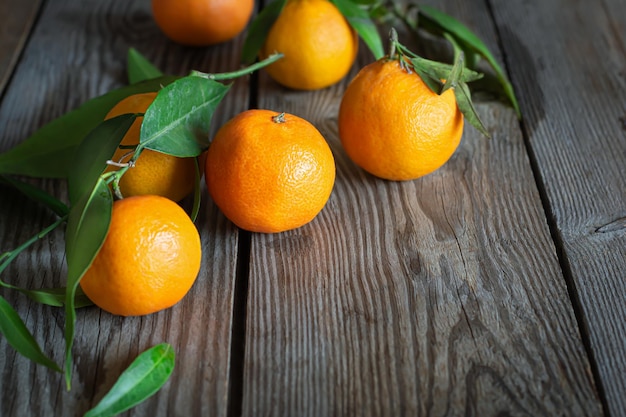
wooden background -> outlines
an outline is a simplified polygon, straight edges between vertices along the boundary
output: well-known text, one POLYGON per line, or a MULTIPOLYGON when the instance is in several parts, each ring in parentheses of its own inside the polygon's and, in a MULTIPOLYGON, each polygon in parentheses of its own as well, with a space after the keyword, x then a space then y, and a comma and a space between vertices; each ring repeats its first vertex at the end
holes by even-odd
MULTIPOLYGON (((479 112, 494 137, 488 141, 467 125, 460 148, 442 169, 419 180, 401 183, 378 180, 353 165, 340 146, 336 122, 342 92, 357 70, 374 59, 363 46, 352 72, 340 84, 315 92, 294 92, 278 86, 263 72, 238 80, 213 119, 215 129, 240 111, 257 107, 298 114, 315 124, 329 142, 337 162, 337 181, 328 205, 313 222, 295 231, 268 235, 240 232, 219 212, 204 189, 202 213, 197 222, 203 241, 203 267, 188 297, 171 309, 147 317, 119 318, 90 307, 78 311, 73 387, 66 393, 62 376, 22 358, 0 337, 0 416, 80 415, 98 402, 120 373, 142 351, 159 342, 171 342, 178 356, 172 379, 155 396, 124 415, 153 416, 626 416, 626 48, 626 9, 621 0, 590 2, 558 0, 423 1, 458 18, 481 37, 505 68, 517 92, 523 115, 521 123, 499 95, 483 90, 476 92, 479 112)), ((220 73, 238 68, 242 37, 211 48, 185 48, 166 40, 154 24, 148 0, 2 0, 0 12, 5 17, 0 33, 0 151, 8 150, 38 128, 93 97, 125 84, 126 52, 132 46, 166 73, 184 75, 191 69, 220 73)), ((64 285, 63 231, 57 231, 17 259, 0 279, 29 288, 64 285)), ((6 186, 0 186, 0 252, 12 249, 55 220, 53 215, 6 186)), ((21 295, 2 289, 0 293, 13 305, 48 355, 62 363, 64 311, 33 303, 21 295)), ((66 195, 65 183, 38 179, 34 182, 60 198, 66 195)), ((435 45, 415 45, 426 55, 442 54, 435 45)))

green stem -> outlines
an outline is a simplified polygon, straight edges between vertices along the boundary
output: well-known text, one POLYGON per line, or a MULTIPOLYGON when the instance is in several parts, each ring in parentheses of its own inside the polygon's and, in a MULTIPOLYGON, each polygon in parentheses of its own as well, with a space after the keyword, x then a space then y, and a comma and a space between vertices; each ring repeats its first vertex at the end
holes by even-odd
MULTIPOLYGON (((18 255, 29 247, 36 242, 44 237, 49 233, 68 219, 68 215, 67 214, 60 218, 52 224, 41 231, 32 237, 24 243, 15 249, 11 251, 3 253, 0 257, 0 273, 4 271, 8 266, 18 255)), ((10 284, 6 284, 7 287, 12 288, 18 288, 8 285, 10 284)))
POLYGON ((232 72, 215 74, 210 74, 201 72, 195 70, 191 71, 191 75, 197 76, 205 78, 212 80, 226 80, 240 77, 251 73, 259 69, 269 65, 281 59, 284 55, 281 53, 274 53, 269 56, 265 59, 240 70, 232 72))

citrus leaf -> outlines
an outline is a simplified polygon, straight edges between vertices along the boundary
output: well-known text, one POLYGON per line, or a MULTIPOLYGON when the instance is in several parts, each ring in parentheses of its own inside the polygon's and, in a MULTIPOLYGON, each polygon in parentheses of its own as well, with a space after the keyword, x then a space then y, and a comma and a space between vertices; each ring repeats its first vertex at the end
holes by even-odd
POLYGON ((89 133, 76 149, 71 167, 69 168, 68 177, 68 191, 70 202, 73 205, 83 194, 92 190, 99 177, 103 173, 107 166, 106 161, 110 159, 126 133, 136 119, 137 114, 124 114, 119 116, 106 120, 101 123, 89 133))
POLYGON ((140 139, 140 147, 154 150, 179 157, 196 157, 209 146, 210 124, 214 111, 231 87, 200 76, 190 75, 174 82, 160 91, 145 113, 141 128, 140 139))
POLYGON ((83 417, 111 417, 123 412, 140 403, 154 394, 166 383, 174 369, 175 361, 175 352, 169 344, 163 343, 151 348, 140 354, 120 376, 111 389, 96 406, 87 412, 83 417))
POLYGON ((461 75, 462 75, 464 67, 464 56, 463 51, 456 55, 454 64, 451 69, 448 76, 446 78, 440 94, 442 94, 449 89, 455 87, 459 84, 461 75))
MULTIPOLYGON (((17 287, 0 280, 0 286, 17 291, 25 295, 37 303, 54 307, 61 307, 65 306, 66 288, 52 288, 32 289, 28 289, 17 287)), ((78 287, 75 296, 75 308, 80 308, 93 305, 93 302, 78 287)))
POLYGON ((67 388, 70 389, 71 383, 72 359, 71 352, 73 344, 76 317, 75 310, 75 295, 80 280, 93 261, 104 240, 109 229, 113 200, 108 184, 100 176, 91 191, 84 193, 76 203, 70 209, 69 217, 65 235, 65 249, 67 265, 67 281, 65 311, 65 340, 66 344, 65 361, 65 376, 67 388))
POLYGON ((281 12, 287 1, 288 0, 275 0, 266 5, 253 20, 250 25, 242 49, 242 55, 241 60, 246 65, 252 64, 257 58, 271 28, 281 12))
POLYGON ((134 48, 129 48, 127 56, 127 70, 129 83, 132 84, 156 78, 163 76, 162 72, 157 68, 134 48))
MULTIPOLYGON (((22 289, 18 289, 19 291, 38 303, 55 307, 64 307, 66 299, 66 288, 61 287, 59 288, 45 288, 32 290, 22 289)), ((76 290, 74 302, 74 308, 80 308, 93 305, 93 303, 84 293, 80 287, 76 290)))
POLYGON ((440 94, 443 84, 440 80, 444 77, 438 77, 431 72, 428 67, 421 66, 419 62, 412 58, 411 61, 414 70, 420 77, 424 83, 428 86, 430 90, 437 94, 440 94))
MULTIPOLYGON (((444 80, 448 78, 450 73, 453 69, 453 65, 448 64, 436 61, 429 60, 416 55, 409 58, 414 67, 418 67, 425 73, 437 80, 444 80)), ((475 81, 482 78, 484 74, 465 68, 460 75, 460 81, 467 82, 475 81)))
POLYGON ((381 38, 377 28, 366 10, 361 8, 351 0, 330 0, 339 10, 368 47, 376 60, 382 58, 385 54, 381 38))
POLYGON ((42 350, 17 313, 5 299, 0 296, 0 331, 5 337, 10 345, 18 352, 22 355, 31 360, 58 372, 62 372, 59 366, 52 360, 45 355, 42 350))
POLYGON ((73 164, 74 150, 87 134, 103 120, 110 109, 121 100, 129 95, 146 92, 157 91, 163 86, 181 77, 166 76, 120 88, 88 101, 78 108, 69 112, 45 125, 19 144, 0 155, 0 173, 46 178, 67 178, 68 169, 73 164))
POLYGON ((56 214, 62 217, 68 213, 69 209, 66 204, 51 195, 43 190, 31 184, 9 176, 0 174, 0 183, 4 183, 13 187, 34 201, 42 204, 51 210, 56 214))
POLYGON ((498 79, 517 114, 518 118, 522 117, 519 106, 512 87, 503 70, 484 42, 462 23, 450 16, 432 7, 423 5, 419 7, 420 24, 426 29, 436 32, 446 32, 453 36, 463 47, 463 49, 468 49, 481 56, 489 63, 494 70, 498 79))
POLYGON ((467 84, 460 82, 454 89, 455 96, 459 109, 466 119, 473 126, 480 132, 490 139, 490 135, 480 119, 473 105, 471 98, 471 94, 467 84))

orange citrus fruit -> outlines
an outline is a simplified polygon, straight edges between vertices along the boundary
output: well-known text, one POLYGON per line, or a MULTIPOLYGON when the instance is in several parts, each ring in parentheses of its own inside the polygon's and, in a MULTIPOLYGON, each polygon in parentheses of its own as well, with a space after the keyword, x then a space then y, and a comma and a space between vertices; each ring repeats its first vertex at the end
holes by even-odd
MULTIPOLYGON (((136 162, 134 167, 130 168, 125 172, 120 181, 120 188, 122 195, 126 197, 140 195, 161 195, 178 202, 193 191, 194 187, 196 171, 194 158, 181 158, 144 148, 136 162)), ((151 92, 129 96, 122 100, 110 110, 105 119, 129 113, 144 113, 156 96, 157 92, 151 92)), ((137 145, 139 141, 142 117, 138 117, 121 141, 121 145, 137 145)), ((111 159, 117 162, 126 162, 130 157, 129 153, 133 150, 119 147, 111 159)), ((119 168, 109 166, 106 171, 111 171, 119 168)))
POLYGON ((230 220, 240 228, 255 232, 275 233, 299 227, 313 220, 325 205, 332 191, 335 178, 335 163, 331 150, 322 135, 311 123, 294 115, 263 110, 249 110, 239 114, 222 126, 216 134, 207 152, 205 178, 209 192, 215 203, 230 220))
POLYGON ((340 107, 338 122, 340 139, 347 154, 356 164, 375 176, 390 180, 408 180, 415 179, 430 173, 443 166, 453 154, 460 143, 463 130, 463 117, 457 106, 454 91, 450 89, 440 95, 433 93, 416 73, 407 71, 398 61, 384 58, 362 68, 346 89, 340 107))
POLYGON ((304 90, 320 89, 337 83, 348 73, 356 57, 358 46, 358 36, 335 5, 326 0, 289 0, 270 30, 260 53, 262 59, 275 52, 282 52, 285 57, 265 68, 270 77, 280 84, 293 89, 304 90))
POLYGON ((157 25, 168 38, 180 44, 191 46, 207 46, 227 41, 235 37, 244 30, 252 14, 254 6, 254 0, 152 0, 152 8, 153 16, 157 25))
POLYGON ((103 244, 90 267, 80 281, 80 286, 92 302, 104 310, 113 314, 126 316, 145 315, 171 307, 183 298, 192 286, 199 272, 201 261, 201 246, 198 231, 186 212, 175 202, 160 196, 137 196, 118 200, 114 203, 111 217, 110 228, 103 244))

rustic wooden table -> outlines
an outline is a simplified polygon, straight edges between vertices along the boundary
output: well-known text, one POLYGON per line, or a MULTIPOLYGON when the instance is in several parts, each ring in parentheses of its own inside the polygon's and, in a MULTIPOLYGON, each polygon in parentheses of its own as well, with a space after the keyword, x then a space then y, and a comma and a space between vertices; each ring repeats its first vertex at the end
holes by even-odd
MULTIPOLYGON (((358 68, 373 59, 364 47, 351 74, 337 86, 314 92, 295 92, 279 87, 263 73, 238 80, 214 117, 215 127, 251 106, 295 113, 313 122, 328 140, 337 161, 335 190, 323 212, 307 226, 277 236, 239 232, 214 206, 204 189, 203 209, 197 223, 202 235, 204 258, 200 276, 187 298, 171 309, 141 318, 120 318, 90 307, 78 311, 72 391, 66 392, 62 376, 23 358, 0 337, 0 416, 81 415, 101 398, 119 374, 140 352, 160 342, 170 342, 178 355, 171 380, 153 397, 124 415, 144 416, 626 416, 626 22, 623 0, 600 0, 594 4, 561 0, 428 0, 428 4, 459 18, 482 38, 507 70, 519 98, 524 120, 518 121, 512 109, 493 95, 479 94, 478 110, 494 138, 488 141, 467 125, 460 148, 442 169, 420 180, 402 183, 382 181, 366 174, 348 160, 339 143, 336 122, 341 93, 358 68)), ((98 95, 125 84, 126 52, 132 45, 166 73, 183 75, 192 69, 220 73, 238 68, 242 37, 211 48, 185 48, 166 40, 152 21, 149 0, 1 0, 3 26, 0 30, 0 152, 13 147, 42 125, 98 95)), ((55 232, 18 258, 0 279, 25 287, 62 286, 65 272, 62 231, 55 232)), ((54 216, 8 186, 0 186, 0 252, 12 249, 53 221, 54 216)), ((2 288, 0 293, 17 310, 48 356, 63 363, 64 310, 37 304, 20 294, 2 288)), ((62 181, 40 180, 36 183, 61 198, 67 190, 62 181)))

